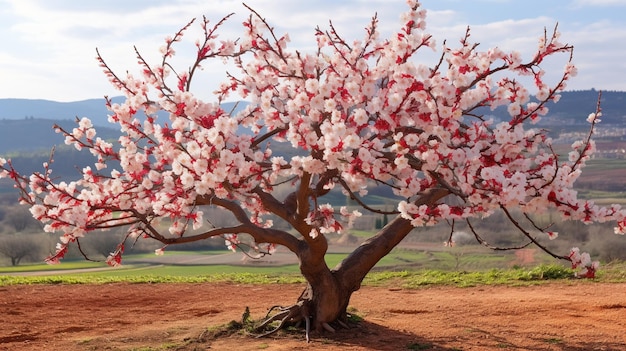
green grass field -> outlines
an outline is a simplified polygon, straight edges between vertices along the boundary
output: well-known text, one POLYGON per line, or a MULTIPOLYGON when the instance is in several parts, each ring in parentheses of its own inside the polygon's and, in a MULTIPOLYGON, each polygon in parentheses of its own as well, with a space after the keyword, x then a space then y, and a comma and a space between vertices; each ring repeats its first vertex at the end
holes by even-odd
MULTIPOLYGON (((493 268, 503 268, 513 265, 512 261, 514 257, 513 253, 495 253, 481 247, 467 247, 441 251, 431 251, 397 248, 381 259, 374 270, 403 270, 426 269, 451 270, 487 270, 493 268)), ((277 265, 270 266, 256 261, 251 261, 247 264, 235 265, 159 265, 137 264, 130 263, 119 268, 89 273, 103 275, 143 275, 148 273, 155 275, 191 276, 199 274, 237 273, 282 274, 299 272, 297 264, 277 265)), ((80 260, 64 260, 60 265, 35 264, 12 267, 0 267, 0 274, 35 272, 45 273, 51 271, 62 270, 66 271, 109 267, 103 262, 93 262, 80 260)), ((215 255, 229 253, 229 251, 174 251, 166 253, 168 256, 203 255, 215 255)), ((329 267, 334 267, 346 257, 348 253, 328 253, 325 258, 329 267)), ((133 254, 124 256, 124 262, 131 262, 144 258, 154 258, 155 254, 133 254)), ((538 263, 548 263, 553 260, 541 256, 538 263)), ((84 274, 82 273, 67 273, 71 274, 84 274)))
MULTIPOLYGON (((16 276, 0 275, 0 286, 19 284, 98 284, 121 283, 226 283, 249 284, 280 284, 305 283, 304 279, 297 273, 257 272, 232 272, 231 267, 218 267, 225 269, 220 272, 212 272, 204 266, 192 266, 188 267, 164 267, 141 273, 140 269, 130 268, 106 272, 69 274, 45 276, 16 276)), ((372 271, 364 280, 363 285, 414 288, 435 285, 445 285, 463 287, 483 285, 513 285, 511 286, 538 284, 557 281, 563 283, 575 281, 573 270, 553 263, 552 265, 541 265, 529 268, 517 267, 505 269, 494 269, 483 271, 450 271, 434 270, 372 271)), ((614 263, 601 268, 597 278, 588 282, 626 282, 626 263, 614 263)))
MULTIPOLYGON (((463 287, 468 286, 496 284, 525 285, 557 280, 566 282, 573 280, 574 272, 556 260, 540 257, 534 265, 525 267, 511 264, 512 254, 488 254, 480 250, 427 252, 414 250, 396 249, 380 261, 364 281, 364 285, 395 286, 407 288, 415 288, 431 285, 451 285, 463 287)), ((255 284, 292 283, 304 283, 296 264, 280 266, 232 265, 151 265, 145 264, 127 265, 117 268, 108 268, 105 264, 83 261, 69 261, 56 266, 40 265, 31 265, 0 268, 0 285, 25 284, 97 284, 122 282, 129 283, 199 283, 222 282, 255 284), (51 270, 67 270, 62 274, 47 275, 51 270), (17 273, 27 273, 30 275, 12 275, 17 273), (94 272, 94 268, 102 269, 94 272)), ((617 282, 626 282, 626 262, 615 262, 601 266, 598 276, 594 281, 617 282)), ((337 253, 327 255, 327 262, 331 267, 342 260, 346 254, 337 253)))

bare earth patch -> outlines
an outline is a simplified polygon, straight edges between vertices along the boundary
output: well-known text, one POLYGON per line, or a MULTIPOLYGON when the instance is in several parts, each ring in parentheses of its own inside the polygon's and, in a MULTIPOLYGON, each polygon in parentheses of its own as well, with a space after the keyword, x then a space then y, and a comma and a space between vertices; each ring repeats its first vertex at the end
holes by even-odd
POLYGON ((626 284, 576 282, 526 287, 491 286, 467 288, 435 287, 413 290, 390 288, 364 287, 353 295, 351 306, 364 320, 357 328, 314 336, 308 345, 302 335, 280 333, 270 338, 256 339, 239 335, 211 339, 206 337, 206 329, 239 319, 248 305, 254 318, 262 317, 270 306, 277 303, 292 304, 304 288, 300 285, 175 284, 49 285, 27 285, 0 287, 0 350, 129 350, 133 349, 196 350, 494 350, 626 350, 626 284))

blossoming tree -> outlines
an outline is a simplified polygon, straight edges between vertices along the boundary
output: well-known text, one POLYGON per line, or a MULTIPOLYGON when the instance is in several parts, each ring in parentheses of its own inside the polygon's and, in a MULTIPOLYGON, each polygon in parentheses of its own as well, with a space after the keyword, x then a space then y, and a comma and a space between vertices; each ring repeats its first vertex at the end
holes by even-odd
MULTIPOLYGON (((349 299, 370 269, 416 227, 430 226, 443 221, 467 221, 502 211, 529 241, 547 250, 536 238, 542 233, 554 238, 557 234, 535 224, 531 215, 553 209, 567 219, 585 222, 616 221, 616 234, 626 231, 625 212, 617 206, 601 207, 577 198, 573 185, 595 146, 590 137, 600 112, 591 113, 589 138, 573 144, 567 160, 556 155, 545 131, 532 126, 548 113, 546 102, 555 101, 577 69, 571 63, 572 46, 560 43, 558 31, 541 35, 536 52, 525 61, 518 52, 505 52, 495 47, 482 52, 470 39, 469 29, 457 45, 443 44, 439 59, 429 65, 419 62, 421 52, 438 48, 432 36, 425 31, 425 12, 416 0, 408 0, 409 8, 401 17, 401 26, 388 38, 380 38, 376 17, 366 26, 362 40, 346 41, 334 28, 314 30, 318 50, 308 53, 290 50, 288 35, 280 35, 252 8, 239 38, 220 38, 218 32, 230 15, 213 25, 205 17, 199 22, 204 34, 195 44, 198 53, 192 65, 181 70, 171 63, 175 48, 193 21, 164 42, 161 62, 149 63, 137 52, 142 75, 119 76, 97 55, 109 80, 127 99, 119 105, 107 100, 111 123, 119 125, 122 135, 115 144, 100 139, 90 121, 84 117, 73 131, 57 129, 66 136, 66 143, 94 154, 94 166, 82 169, 82 178, 71 182, 55 182, 47 163, 43 172, 25 176, 15 171, 8 160, 0 159, 0 176, 13 179, 35 218, 45 223, 45 231, 63 233, 55 254, 46 260, 56 264, 70 246, 96 231, 118 227, 128 227, 126 239, 107 260, 112 265, 120 264, 125 242, 144 238, 157 240, 167 246, 221 236, 234 249, 246 235, 260 254, 271 254, 278 244, 295 253, 308 286, 294 305, 280 309, 265 321, 306 322, 307 330, 330 330, 344 324, 349 299), (367 189, 373 186, 390 187, 399 198, 394 219, 331 269, 324 260, 329 238, 360 213, 336 208, 324 203, 324 197, 334 189, 343 191, 366 211, 385 213, 366 204, 367 189), (225 62, 233 63, 238 72, 230 72, 210 101, 203 101, 193 94, 192 82, 201 66, 225 62), (565 68, 561 78, 552 84, 545 81, 541 64, 547 57, 564 56, 565 68), (232 213, 237 224, 215 227, 202 210, 213 206, 232 213), (505 105, 510 119, 499 124, 484 116, 484 108, 494 109, 505 105), (249 104, 239 112, 224 111, 221 102, 245 99, 249 104), (272 153, 276 143, 287 143, 295 150, 289 158, 272 153), (274 188, 287 182, 293 185, 293 192, 279 199, 274 188), (274 229, 269 216, 289 224, 291 231, 274 229), (167 111, 169 120, 159 120, 158 111, 167 111), (522 220, 516 219, 511 210, 522 211, 522 220), (108 169, 112 161, 119 162, 119 169, 108 169)), ((569 255, 554 255, 582 268, 582 275, 592 276, 596 268, 587 255, 573 249, 569 255)))

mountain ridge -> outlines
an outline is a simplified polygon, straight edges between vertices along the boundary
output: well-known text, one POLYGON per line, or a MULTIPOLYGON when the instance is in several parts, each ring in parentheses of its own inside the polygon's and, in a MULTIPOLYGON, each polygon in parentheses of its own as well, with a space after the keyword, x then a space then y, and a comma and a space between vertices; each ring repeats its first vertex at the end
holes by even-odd
MULTIPOLYGON (((53 125, 57 124, 68 130, 75 128, 75 118, 88 117, 97 128, 98 135, 105 139, 115 139, 121 134, 116 125, 108 122, 110 112, 106 108, 104 98, 67 102, 61 102, 39 99, 0 99, 0 155, 16 152, 28 152, 51 148, 64 142, 63 137, 53 131, 53 125)), ((599 92, 593 89, 577 91, 567 91, 562 93, 559 103, 551 103, 547 105, 550 110, 549 115, 536 126, 549 129, 554 137, 561 133, 583 131, 587 130, 589 125, 586 121, 587 115, 595 110, 599 92)), ((626 92, 618 91, 604 91, 602 95, 602 119, 601 128, 626 128, 626 92)), ((504 120, 509 117, 505 106, 492 111, 485 109, 481 112, 494 118, 504 120)), ((235 102, 223 103, 223 108, 228 111, 235 106, 235 102)), ((110 99, 115 103, 123 102, 125 97, 114 97, 110 99)), ((162 120, 167 120, 164 115, 162 120)))
MULTIPOLYGON (((53 130, 55 124, 69 131, 76 127, 75 116, 89 116, 96 128, 99 137, 109 140, 116 140, 121 134, 116 125, 107 121, 109 112, 104 105, 104 99, 93 99, 72 103, 62 103, 45 100, 7 99, 0 99, 0 157, 11 158, 16 169, 25 174, 43 170, 42 163, 49 161, 51 150, 55 149, 54 175, 62 179, 73 179, 78 175, 81 168, 94 163, 94 157, 88 152, 80 152, 70 146, 64 145, 64 137, 53 130), (44 118, 40 116, 66 116, 54 118, 44 118), (6 106, 20 107, 22 109, 11 109, 6 106), (43 110, 47 106, 57 109, 43 110)), ((558 104, 549 104, 550 114, 534 127, 547 129, 556 137, 572 133, 588 131, 590 123, 586 122, 587 115, 595 110, 598 97, 596 90, 564 92, 558 104)), ((626 92, 603 92, 602 99, 603 118, 595 137, 600 150, 601 142, 622 147, 626 141, 626 92)), ((482 113, 497 120, 504 120, 509 117, 505 107, 492 111, 485 109, 482 113)), ((624 185, 621 177, 594 182, 594 188, 602 184, 620 187, 624 185)), ((0 182, 0 193, 11 191, 12 185, 6 182, 0 182)), ((277 150, 277 153, 294 153, 287 144, 284 149, 277 150)), ((229 110, 235 104, 232 103, 224 109, 229 110)), ((115 161, 109 166, 115 168, 115 161)), ((280 143, 273 146, 279 147, 280 143)))
MULTIPOLYGON (((106 106, 106 100, 103 98, 98 98, 67 102, 63 102, 41 99, 1 98, 0 101, 0 120, 40 119, 63 120, 69 120, 73 121, 78 118, 88 117, 92 122, 94 126, 101 126, 110 127, 112 124, 108 121, 108 117, 111 113, 106 106)), ((221 105, 227 112, 236 105, 236 102, 228 102, 221 105)), ((123 103, 125 98, 120 96, 110 98, 113 103, 123 103)))
MULTIPOLYGON (((0 119, 22 119, 29 118, 52 119, 60 120, 87 117, 91 119, 93 124, 97 126, 110 126, 108 116, 111 112, 107 110, 104 98, 98 98, 67 102, 60 102, 51 100, 39 99, 0 98, 0 119)), ((584 90, 566 91, 561 93, 560 103, 551 103, 547 105, 553 115, 569 115, 577 118, 582 114, 587 115, 595 110, 599 92, 594 89, 584 90)), ((622 117, 622 122, 626 122, 626 91, 602 91, 602 108, 605 115, 622 117)), ((115 103, 122 103, 125 98, 120 96, 110 98, 115 103)), ((222 104, 227 111, 238 102, 229 102, 222 104)))

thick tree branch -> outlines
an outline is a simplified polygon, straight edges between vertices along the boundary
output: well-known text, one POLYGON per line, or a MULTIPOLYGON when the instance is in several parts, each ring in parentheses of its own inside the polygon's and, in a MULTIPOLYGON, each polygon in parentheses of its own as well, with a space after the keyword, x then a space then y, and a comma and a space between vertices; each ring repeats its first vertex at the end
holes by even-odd
MULTIPOLYGON (((365 276, 378 261, 386 255, 406 237, 414 228, 410 221, 400 216, 398 216, 383 228, 374 236, 370 238, 363 243, 333 269, 339 279, 346 288, 355 291, 359 289, 360 283, 365 276)), ((433 188, 420 196, 415 205, 426 205, 431 206, 441 199, 449 195, 450 190, 442 188, 433 188)))
POLYGON ((280 230, 268 228, 263 228, 250 224, 243 224, 238 226, 214 228, 205 232, 198 234, 180 237, 168 238, 164 238, 158 241, 160 241, 167 245, 172 244, 179 244, 193 242, 210 238, 226 234, 239 234, 243 233, 248 234, 253 237, 256 243, 272 243, 286 247, 297 255, 301 252, 300 240, 299 240, 289 233, 280 230))

